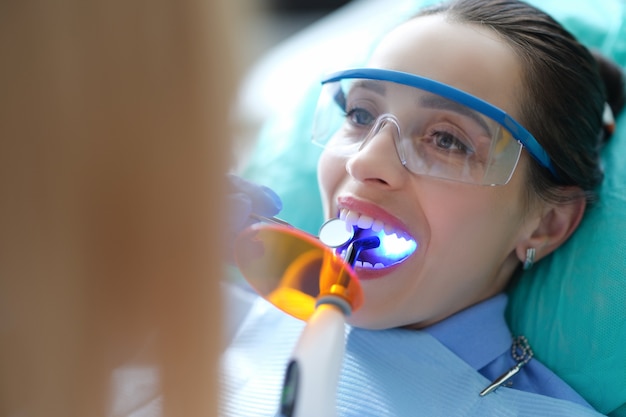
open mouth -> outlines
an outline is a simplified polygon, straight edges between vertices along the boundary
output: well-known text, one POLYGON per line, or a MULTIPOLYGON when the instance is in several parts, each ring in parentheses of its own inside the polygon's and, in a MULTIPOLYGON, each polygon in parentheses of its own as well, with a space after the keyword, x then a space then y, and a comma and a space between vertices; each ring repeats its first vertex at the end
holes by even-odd
MULTIPOLYGON (((353 227, 355 231, 354 237, 351 241, 372 236, 377 236, 380 240, 380 246, 374 249, 364 250, 360 252, 355 262, 354 267, 370 269, 383 269, 401 263, 417 250, 418 245, 416 241, 405 233, 398 231, 381 221, 351 210, 342 210, 340 214, 340 218, 345 221, 348 227, 353 227)), ((337 249, 341 256, 345 256, 349 243, 337 249)))

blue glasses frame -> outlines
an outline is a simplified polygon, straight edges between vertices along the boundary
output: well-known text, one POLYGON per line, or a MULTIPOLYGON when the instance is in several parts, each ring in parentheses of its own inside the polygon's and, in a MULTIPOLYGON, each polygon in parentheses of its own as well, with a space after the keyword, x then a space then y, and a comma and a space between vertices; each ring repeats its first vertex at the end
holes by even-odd
POLYGON ((483 100, 463 91, 437 81, 409 73, 399 71, 373 68, 359 68, 341 71, 333 73, 322 80, 322 84, 348 79, 367 79, 392 82, 417 88, 430 92, 460 103, 481 113, 497 122, 509 131, 512 135, 540 165, 549 170, 556 180, 560 179, 548 154, 529 131, 505 112, 497 107, 483 100))

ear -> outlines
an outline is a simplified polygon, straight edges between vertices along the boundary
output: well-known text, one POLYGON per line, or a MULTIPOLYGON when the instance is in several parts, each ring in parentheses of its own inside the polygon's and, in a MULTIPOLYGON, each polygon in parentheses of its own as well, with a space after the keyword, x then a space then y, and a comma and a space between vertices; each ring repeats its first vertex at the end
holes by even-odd
POLYGON ((584 196, 580 196, 580 189, 577 189, 578 196, 564 203, 544 203, 540 209, 539 216, 535 221, 527 237, 521 240, 516 247, 516 254, 519 260, 524 262, 527 249, 533 247, 536 251, 535 260, 539 260, 552 252, 564 243, 576 229, 580 223, 586 208, 586 200, 584 196))

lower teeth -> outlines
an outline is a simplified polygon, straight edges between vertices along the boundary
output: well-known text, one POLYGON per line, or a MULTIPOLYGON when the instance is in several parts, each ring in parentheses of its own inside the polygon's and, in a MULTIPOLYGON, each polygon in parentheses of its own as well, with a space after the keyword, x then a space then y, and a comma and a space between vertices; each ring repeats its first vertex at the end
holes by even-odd
POLYGON ((374 265, 368 262, 356 261, 355 264, 356 267, 364 268, 377 269, 381 269, 385 267, 386 266, 382 263, 377 263, 374 265))
MULTIPOLYGON (((357 260, 354 264, 354 267, 364 268, 375 269, 380 269, 385 268, 385 266, 382 262, 378 262, 374 264, 370 262, 357 260)), ((345 250, 339 255, 344 259, 345 259, 346 254, 347 254, 345 250)))

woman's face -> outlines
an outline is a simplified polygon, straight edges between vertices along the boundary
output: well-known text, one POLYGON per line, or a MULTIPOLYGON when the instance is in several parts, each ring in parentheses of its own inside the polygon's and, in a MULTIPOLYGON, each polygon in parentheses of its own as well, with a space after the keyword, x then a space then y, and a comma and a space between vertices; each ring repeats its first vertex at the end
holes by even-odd
MULTIPOLYGON (((421 327, 437 322, 462 309, 502 291, 519 262, 514 249, 531 230, 529 217, 525 215, 524 187, 526 165, 524 152, 513 176, 507 185, 492 187, 466 184, 417 175, 407 170, 398 158, 392 137, 381 132, 357 153, 346 158, 325 150, 319 162, 318 173, 325 213, 328 218, 337 217, 342 210, 352 218, 364 216, 381 221, 389 228, 411 236, 418 244, 417 250, 406 260, 392 267, 380 269, 356 267, 365 295, 364 305, 349 318, 351 324, 367 328, 386 328, 410 325, 421 327)), ((440 15, 415 18, 399 27, 384 38, 375 51, 368 66, 403 71, 430 78, 458 88, 485 100, 502 109, 515 118, 519 118, 518 101, 522 86, 520 65, 511 48, 487 28, 447 21, 440 15)))

